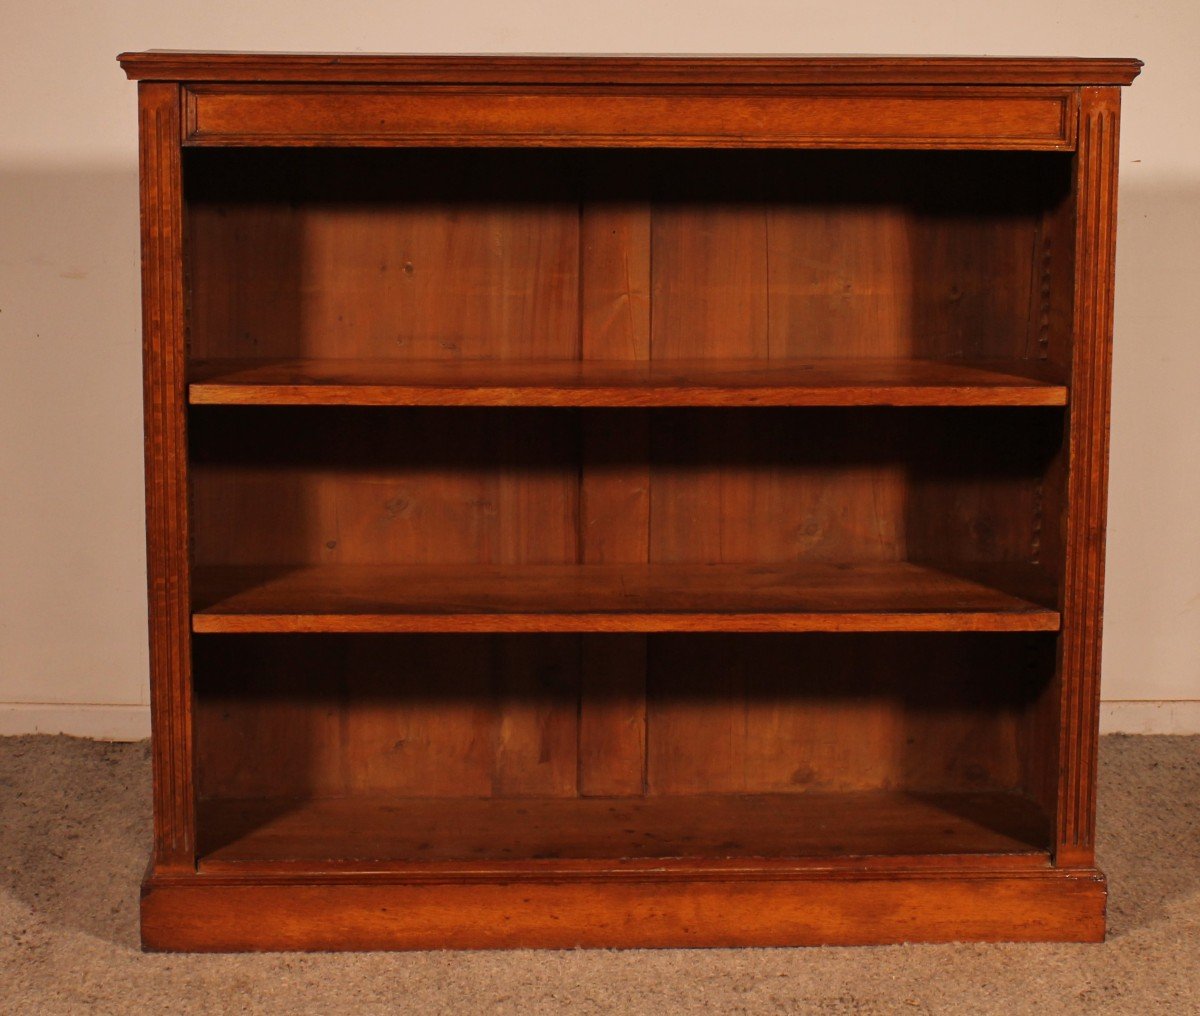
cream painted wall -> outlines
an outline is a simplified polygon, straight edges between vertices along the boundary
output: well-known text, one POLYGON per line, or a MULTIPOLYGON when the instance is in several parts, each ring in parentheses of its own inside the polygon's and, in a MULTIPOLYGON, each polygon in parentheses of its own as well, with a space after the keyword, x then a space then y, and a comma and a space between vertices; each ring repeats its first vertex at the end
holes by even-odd
POLYGON ((102 736, 132 736, 144 730, 147 680, 144 621, 135 125, 135 92, 112 59, 120 49, 165 48, 446 52, 827 52, 1138 56, 1148 69, 1126 96, 1119 245, 1111 516, 1104 689, 1106 727, 1200 731, 1200 414, 1195 391, 1200 379, 1200 149, 1200 5, 1194 0, 934 0, 835 2, 629 0, 534 2, 327 0, 156 2, 148 0, 5 0, 0 53, 0 732, 59 729, 102 736), (1169 705, 1121 705, 1122 700, 1169 701, 1169 705))

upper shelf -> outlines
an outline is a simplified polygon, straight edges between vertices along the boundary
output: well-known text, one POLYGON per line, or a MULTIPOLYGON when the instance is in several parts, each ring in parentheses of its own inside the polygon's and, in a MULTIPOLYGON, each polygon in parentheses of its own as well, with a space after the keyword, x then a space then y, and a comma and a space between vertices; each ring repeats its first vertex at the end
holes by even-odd
POLYGON ((769 56, 405 55, 350 53, 274 53, 153 50, 120 54, 118 61, 131 79, 219 82, 345 82, 382 83, 702 85, 711 84, 785 86, 804 85, 1129 85, 1140 71, 1141 61, 1129 58, 914 56, 769 56))
POLYGON ((1047 365, 1034 361, 973 363, 912 359, 868 359, 648 361, 435 361, 300 359, 277 361, 212 361, 193 365, 188 390, 191 404, 477 406, 1061 406, 1067 403, 1067 390, 1047 365))

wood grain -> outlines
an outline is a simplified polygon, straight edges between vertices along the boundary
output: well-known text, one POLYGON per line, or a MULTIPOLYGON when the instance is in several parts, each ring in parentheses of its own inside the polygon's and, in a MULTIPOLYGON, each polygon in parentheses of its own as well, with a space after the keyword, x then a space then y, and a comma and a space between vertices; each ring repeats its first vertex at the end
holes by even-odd
POLYGON ((589 566, 521 565, 414 566, 324 565, 289 569, 209 568, 196 571, 193 627, 196 632, 414 632, 797 631, 1048 631, 1058 629, 1058 613, 1038 603, 1052 594, 1037 570, 1019 566, 993 569, 988 582, 897 561, 893 563, 779 565, 589 566), (1000 591, 1028 585, 1026 597, 1000 591))
POLYGON ((888 405, 893 406, 1015 406, 1067 404, 1067 386, 1036 361, 980 362, 857 358, 801 361, 776 360, 630 361, 375 361, 335 360, 198 362, 191 367, 188 393, 191 404, 483 406, 818 406, 888 405))
POLYGON ((581 692, 579 716, 578 791, 584 797, 636 796, 646 792, 647 717, 646 712, 647 650, 645 637, 623 634, 619 635, 583 635, 581 645, 581 692))
POLYGON ((1065 583, 1063 587, 1064 628, 1061 639, 1062 705, 1058 767, 1057 856, 1063 864, 1091 863, 1094 851, 1107 492, 1115 261, 1116 189, 1118 168, 1120 91, 1114 88, 1084 88, 1080 130, 1083 141, 1076 163, 1076 239, 1075 314, 1072 331, 1072 387, 1076 400, 1071 410, 1068 458, 1065 583))
POLYGON ((189 154, 189 272, 192 292, 191 355, 196 360, 234 357, 411 360, 568 359, 578 356, 580 240, 579 201, 575 166, 568 153, 422 151, 377 153, 348 150, 297 153, 252 151, 189 154))
MULTIPOLYGON (((647 193, 629 193, 623 157, 603 154, 588 163, 582 174, 580 269, 580 375, 585 377, 610 365, 619 370, 648 371, 651 367, 651 204, 647 193)), ((623 408, 619 413, 593 412, 579 414, 579 564, 584 565, 644 565, 648 560, 650 493, 650 414, 635 408, 623 408)), ((581 635, 578 764, 578 793, 584 797, 644 794, 646 787, 646 639, 641 635, 581 635)))
POLYGON ((154 862, 159 870, 187 869, 194 864, 194 812, 190 630, 189 520, 185 377, 185 298, 182 259, 183 232, 182 187, 179 145, 180 92, 174 83, 149 83, 139 86, 139 137, 142 231, 143 340, 147 550, 151 707, 153 728, 154 862))
POLYGON ((876 792, 855 794, 698 795, 638 798, 345 798, 298 801, 208 801, 202 808, 201 871, 220 871, 247 862, 307 862, 313 866, 330 857, 350 862, 413 861, 510 861, 522 859, 747 858, 813 858, 835 856, 1045 853, 1047 820, 1037 807, 1013 794, 913 794, 876 792))
POLYGON ((882 790, 924 792, 1025 791, 1023 762, 1028 750, 1021 733, 1054 671, 1054 634, 937 634, 809 634, 791 635, 665 634, 650 637, 649 657, 647 789, 651 794, 848 792, 882 790))
POLYGON ((512 86, 478 86, 467 92, 454 86, 314 85, 197 84, 188 87, 184 145, 280 145, 586 147, 747 147, 934 148, 1068 150, 1074 146, 1074 91, 1067 89, 940 88, 928 95, 897 88, 842 94, 823 88, 742 89, 736 95, 689 91, 684 85, 655 93, 602 86, 523 89, 512 86))
POLYGON ((396 636, 208 635, 195 639, 197 791, 201 798, 289 798, 387 795, 404 797, 576 795, 576 726, 579 697, 579 652, 577 636, 396 636))
POLYGON ((151 879, 143 893, 141 909, 144 948, 202 951, 495 948, 729 947, 972 941, 1102 941, 1107 893, 1103 877, 1093 869, 966 873, 956 868, 945 871, 842 875, 811 872, 788 881, 773 873, 756 879, 750 874, 737 881, 713 879, 579 882, 559 879, 523 882, 416 885, 384 879, 335 882, 307 879, 242 880, 202 876, 151 879))
POLYGON ((454 410, 330 408, 326 409, 233 407, 192 411, 194 554, 197 565, 394 564, 574 564, 578 545, 578 439, 575 427, 555 409, 454 410))
POLYGON ((121 58, 140 86, 155 847, 141 912, 148 947, 201 949, 723 945, 1103 938, 1105 889, 1093 859, 1118 97, 1140 66, 1135 60, 920 58, 607 58, 148 53, 121 58))
MULTIPOLYGON (((864 360, 849 387, 882 385, 881 401, 905 401, 930 360, 1013 374, 1018 388, 1033 380, 1062 384, 1066 376, 1062 298, 1052 300, 1055 327, 1030 335, 1031 308, 1044 283, 1046 217, 1063 205, 1070 161, 1028 153, 821 152, 284 151, 242 149, 225 152, 188 151, 192 357, 195 361, 234 360, 226 368, 318 371, 317 378, 292 377, 296 386, 358 369, 354 361, 380 361, 378 384, 391 385, 386 363, 412 363, 416 401, 440 399, 426 381, 466 388, 475 367, 520 392, 446 393, 453 402, 531 397, 575 404, 586 392, 548 393, 556 382, 577 390, 589 377, 624 388, 630 361, 651 360, 651 378, 629 377, 629 385, 651 385, 664 360, 760 361, 723 366, 739 372, 768 369, 767 358, 808 371, 815 361, 864 360), (464 373, 429 377, 439 363, 464 373)), ((707 380, 663 374, 692 398, 687 386, 707 380)), ((993 387, 983 376, 965 374, 966 387, 993 387)), ((1059 280, 1070 245, 1048 270, 1059 280)), ((359 389, 372 378, 349 378, 346 386, 359 389)), ((950 378, 928 380, 939 388, 954 387, 950 378)), ((631 391, 612 392, 625 405, 631 391)))
POLYGON ((129 77, 177 81, 306 81, 489 84, 497 83, 708 84, 728 86, 774 84, 878 85, 883 84, 1040 84, 1044 85, 1129 84, 1140 72, 1141 61, 1127 58, 1034 57, 734 56, 402 55, 351 53, 254 53, 152 50, 122 53, 118 58, 129 77))

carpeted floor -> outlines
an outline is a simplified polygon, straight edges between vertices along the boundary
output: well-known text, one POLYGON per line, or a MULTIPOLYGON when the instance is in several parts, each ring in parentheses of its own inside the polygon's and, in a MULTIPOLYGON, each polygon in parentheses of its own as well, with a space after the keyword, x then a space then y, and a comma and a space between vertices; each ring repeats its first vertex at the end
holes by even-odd
POLYGON ((928 1013, 1200 1013, 1200 738, 1110 737, 1103 740, 1100 801, 1100 861, 1110 878, 1109 939, 1103 946, 915 946, 850 949, 199 956, 142 954, 137 947, 137 888, 147 853, 149 818, 147 744, 103 744, 63 737, 0 738, 0 1013, 456 1013, 567 1013, 928 1013))

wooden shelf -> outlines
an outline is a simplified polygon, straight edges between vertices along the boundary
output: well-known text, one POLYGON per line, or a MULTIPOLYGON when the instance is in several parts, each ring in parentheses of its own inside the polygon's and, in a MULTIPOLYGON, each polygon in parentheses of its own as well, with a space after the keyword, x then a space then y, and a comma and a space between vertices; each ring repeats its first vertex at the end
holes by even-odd
POLYGON ((194 632, 485 632, 1054 631, 1060 626, 1051 590, 1038 569, 1017 565, 972 569, 972 578, 933 567, 900 562, 852 564, 738 565, 546 565, 380 566, 320 565, 289 568, 208 568, 195 573, 194 632))
POLYGON ((328 869, 331 860, 344 869, 384 866, 389 862, 487 862, 491 864, 566 861, 635 861, 639 859, 820 859, 998 854, 1030 855, 1046 864, 1047 824, 1038 806, 1019 795, 998 792, 933 794, 868 791, 755 794, 717 794, 623 798, 550 798, 516 799, 360 797, 304 800, 207 801, 199 814, 200 870, 213 872, 257 864, 328 869))
POLYGON ((972 362, 906 359, 591 361, 565 360, 495 361, 302 360, 210 361, 193 365, 188 391, 191 404, 481 406, 939 406, 1061 406, 1067 403, 1067 389, 1048 366, 1037 361, 972 362))

